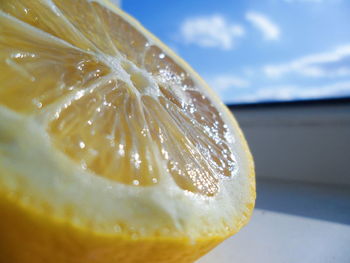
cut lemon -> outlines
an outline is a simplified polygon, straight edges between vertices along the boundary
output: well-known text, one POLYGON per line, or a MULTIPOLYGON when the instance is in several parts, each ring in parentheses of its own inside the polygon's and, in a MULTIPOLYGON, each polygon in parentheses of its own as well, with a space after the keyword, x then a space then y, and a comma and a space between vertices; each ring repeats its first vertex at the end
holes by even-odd
POLYGON ((99 0, 2 0, 0 6, 0 262, 13 263, 53 263, 172 262, 192 262, 245 225, 250 217, 255 202, 255 187, 253 162, 246 142, 235 120, 225 106, 192 69, 133 19, 107 1, 99 0))

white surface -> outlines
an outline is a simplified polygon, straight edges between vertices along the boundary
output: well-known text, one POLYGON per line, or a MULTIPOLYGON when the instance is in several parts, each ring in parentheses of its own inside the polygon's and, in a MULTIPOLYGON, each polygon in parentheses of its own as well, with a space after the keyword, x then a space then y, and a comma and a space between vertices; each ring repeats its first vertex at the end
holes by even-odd
POLYGON ((350 263, 350 225, 298 216, 256 209, 252 218, 249 224, 237 234, 224 242, 211 252, 198 261, 197 263, 302 263, 350 263))

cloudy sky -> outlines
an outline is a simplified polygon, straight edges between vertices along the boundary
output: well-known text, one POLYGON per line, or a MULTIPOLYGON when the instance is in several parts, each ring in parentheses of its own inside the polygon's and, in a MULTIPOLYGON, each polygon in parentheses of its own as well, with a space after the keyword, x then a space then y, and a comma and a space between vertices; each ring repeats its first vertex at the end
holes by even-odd
POLYGON ((188 62, 211 86, 227 103, 237 103, 282 100, 293 100, 350 96, 350 0, 218 0, 214 1, 204 0, 178 1, 150 0, 145 1, 133 0, 122 0, 122 8, 135 17, 146 27, 188 62))

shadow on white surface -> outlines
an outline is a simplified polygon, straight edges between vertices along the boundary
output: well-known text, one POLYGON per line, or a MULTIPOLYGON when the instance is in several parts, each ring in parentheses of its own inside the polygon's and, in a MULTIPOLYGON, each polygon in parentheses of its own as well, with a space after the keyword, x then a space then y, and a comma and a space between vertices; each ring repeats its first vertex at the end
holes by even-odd
POLYGON ((227 240, 211 252, 198 261, 198 263, 304 263, 350 263, 350 257, 349 249, 350 239, 350 226, 342 224, 314 219, 262 210, 256 209, 249 225, 243 229, 236 235, 227 240))
POLYGON ((196 263, 315 263, 350 263, 350 193, 347 188, 343 188, 318 185, 312 185, 293 182, 282 182, 267 180, 258 180, 258 193, 257 206, 249 224, 234 236, 225 241, 215 249, 201 259, 196 263))
POLYGON ((257 195, 256 208, 306 217, 345 224, 350 224, 350 187, 346 186, 304 183, 298 182, 257 179, 257 195))

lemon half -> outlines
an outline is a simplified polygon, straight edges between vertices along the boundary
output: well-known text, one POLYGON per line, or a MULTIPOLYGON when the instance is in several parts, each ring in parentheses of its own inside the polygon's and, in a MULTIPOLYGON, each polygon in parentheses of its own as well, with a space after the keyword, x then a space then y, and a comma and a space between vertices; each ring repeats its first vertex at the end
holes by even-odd
POLYGON ((136 21, 107 1, 99 0, 2 0, 0 4, 0 254, 0 263, 46 263, 179 262, 192 262, 241 228, 249 219, 255 202, 254 164, 244 137, 231 113, 193 70, 136 21))

